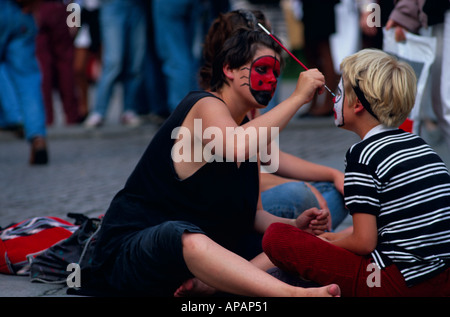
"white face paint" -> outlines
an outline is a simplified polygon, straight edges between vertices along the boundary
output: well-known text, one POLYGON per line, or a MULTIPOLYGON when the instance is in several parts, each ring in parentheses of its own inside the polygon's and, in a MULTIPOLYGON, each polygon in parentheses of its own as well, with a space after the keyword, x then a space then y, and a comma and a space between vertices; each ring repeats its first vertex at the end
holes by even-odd
POLYGON ((337 88, 336 95, 333 100, 334 102, 334 115, 335 119, 334 121, 336 126, 339 127, 343 126, 344 124, 343 106, 344 102, 344 93, 345 93, 344 89, 343 78, 341 77, 339 84, 337 88))

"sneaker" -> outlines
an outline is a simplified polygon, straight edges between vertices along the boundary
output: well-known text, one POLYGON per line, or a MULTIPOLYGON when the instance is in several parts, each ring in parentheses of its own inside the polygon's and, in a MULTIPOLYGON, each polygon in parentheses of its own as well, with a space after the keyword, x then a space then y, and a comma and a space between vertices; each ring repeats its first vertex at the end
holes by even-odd
POLYGON ((131 111, 128 111, 124 112, 121 118, 121 121, 123 125, 131 127, 136 127, 141 125, 142 123, 141 119, 133 112, 131 111))
POLYGON ((94 113, 96 112, 92 113, 91 113, 84 122, 84 127, 89 128, 95 128, 101 126, 103 123, 103 117, 98 113, 94 113))

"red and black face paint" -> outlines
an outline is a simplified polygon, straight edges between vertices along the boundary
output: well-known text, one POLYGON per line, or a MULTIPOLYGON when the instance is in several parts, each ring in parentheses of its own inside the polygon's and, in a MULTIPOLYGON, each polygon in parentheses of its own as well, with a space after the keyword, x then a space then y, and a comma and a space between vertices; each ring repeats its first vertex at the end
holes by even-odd
POLYGON ((260 104, 265 106, 268 105, 274 94, 277 86, 278 77, 279 77, 281 68, 279 60, 274 56, 266 55, 260 57, 253 61, 250 67, 249 82, 250 90, 256 101, 260 104))

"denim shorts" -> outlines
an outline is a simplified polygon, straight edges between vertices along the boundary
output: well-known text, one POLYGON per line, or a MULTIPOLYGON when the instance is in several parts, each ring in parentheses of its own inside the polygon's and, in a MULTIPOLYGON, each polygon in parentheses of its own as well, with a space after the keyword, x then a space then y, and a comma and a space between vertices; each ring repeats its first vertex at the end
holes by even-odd
MULTIPOLYGON (((308 186, 303 181, 296 181, 294 182, 289 182, 276 186, 261 193, 261 200, 264 209, 270 213, 280 217, 289 218, 296 218, 304 211, 313 207, 320 208, 317 200, 314 194, 308 186)), ((338 192, 332 183, 328 182, 311 182, 310 184, 316 188, 322 195, 326 201, 332 218, 332 225, 334 230, 348 215, 348 211, 345 207, 343 196, 338 192)))
POLYGON ((173 296, 174 291, 185 281, 193 276, 188 269, 184 260, 182 248, 182 234, 186 232, 197 233, 204 233, 200 228, 188 222, 180 221, 168 221, 159 225, 147 228, 135 234, 127 241, 122 246, 107 277, 108 283, 121 293, 132 295, 165 296, 173 296))

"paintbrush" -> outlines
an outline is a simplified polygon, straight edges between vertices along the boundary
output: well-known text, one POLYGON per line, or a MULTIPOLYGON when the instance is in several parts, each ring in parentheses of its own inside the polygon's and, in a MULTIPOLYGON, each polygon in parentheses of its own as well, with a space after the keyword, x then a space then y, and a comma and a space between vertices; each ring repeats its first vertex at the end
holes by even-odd
MULTIPOLYGON (((258 23, 258 26, 266 33, 283 48, 292 58, 306 70, 308 70, 308 68, 294 55, 274 36, 260 23, 258 23)), ((324 85, 325 89, 334 97, 335 97, 335 94, 326 86, 328 85, 324 85)))

